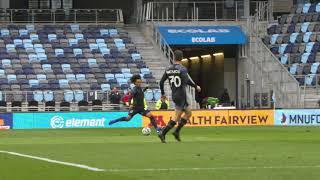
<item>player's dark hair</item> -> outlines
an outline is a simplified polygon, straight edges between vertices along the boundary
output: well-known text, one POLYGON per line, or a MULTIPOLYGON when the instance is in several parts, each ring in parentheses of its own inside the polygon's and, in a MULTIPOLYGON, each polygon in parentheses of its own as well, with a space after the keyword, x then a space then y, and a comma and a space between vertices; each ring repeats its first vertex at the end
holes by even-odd
POLYGON ((141 76, 138 74, 134 75, 133 75, 130 80, 131 80, 132 83, 135 83, 137 81, 135 80, 141 79, 141 76))
POLYGON ((181 61, 183 58, 183 52, 180 50, 176 50, 174 51, 175 61, 181 61))

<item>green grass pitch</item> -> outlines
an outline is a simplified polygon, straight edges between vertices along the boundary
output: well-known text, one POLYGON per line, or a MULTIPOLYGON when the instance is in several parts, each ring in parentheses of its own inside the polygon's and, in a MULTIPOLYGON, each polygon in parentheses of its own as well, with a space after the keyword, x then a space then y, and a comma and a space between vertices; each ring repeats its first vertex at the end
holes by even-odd
POLYGON ((182 130, 182 143, 177 143, 169 133, 166 144, 161 144, 159 140, 154 133, 150 136, 143 136, 140 129, 74 129, 52 130, 20 130, 0 131, 0 151, 9 151, 62 161, 86 165, 107 170, 103 172, 96 172, 78 168, 0 153, 0 180, 20 180, 24 179, 41 180, 147 180, 210 180, 214 179, 221 180, 320 180, 320 127, 207 127, 187 128, 182 130))

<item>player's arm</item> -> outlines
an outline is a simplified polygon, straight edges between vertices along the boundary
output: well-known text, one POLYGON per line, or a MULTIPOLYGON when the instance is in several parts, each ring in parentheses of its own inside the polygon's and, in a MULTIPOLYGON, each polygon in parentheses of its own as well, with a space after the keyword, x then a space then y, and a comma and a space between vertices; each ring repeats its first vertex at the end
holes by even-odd
POLYGON ((199 91, 200 93, 201 89, 200 86, 197 85, 192 79, 187 71, 183 71, 182 73, 183 77, 186 81, 187 84, 192 87, 196 88, 198 92, 199 91))
POLYGON ((165 72, 162 77, 160 81, 160 86, 161 94, 164 95, 165 95, 164 87, 164 83, 167 79, 168 78, 166 72, 165 72))

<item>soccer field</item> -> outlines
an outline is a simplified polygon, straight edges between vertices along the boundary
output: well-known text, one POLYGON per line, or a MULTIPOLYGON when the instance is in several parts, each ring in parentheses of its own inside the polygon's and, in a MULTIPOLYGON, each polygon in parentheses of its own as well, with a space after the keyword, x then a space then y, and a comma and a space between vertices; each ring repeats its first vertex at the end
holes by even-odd
POLYGON ((74 179, 81 180, 103 180, 107 179, 118 180, 142 180, 146 179, 159 180, 207 180, 211 179, 226 180, 299 180, 303 179, 314 180, 319 180, 320 174, 320 128, 316 127, 212 127, 208 128, 185 128, 182 132, 182 143, 175 142, 172 136, 168 133, 166 145, 161 143, 154 133, 150 136, 141 136, 141 129, 78 129, 56 130, 20 130, 0 131, 0 180, 19 180, 24 179, 41 180, 45 179, 70 180, 74 179), (5 153, 4 151, 14 152, 59 161, 84 165, 105 170, 103 171, 96 171, 25 157, 5 153))

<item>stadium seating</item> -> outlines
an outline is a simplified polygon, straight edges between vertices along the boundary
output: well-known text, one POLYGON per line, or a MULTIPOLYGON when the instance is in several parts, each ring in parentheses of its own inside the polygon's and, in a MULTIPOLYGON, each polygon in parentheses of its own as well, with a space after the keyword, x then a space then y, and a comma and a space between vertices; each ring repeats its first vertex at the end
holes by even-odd
POLYGON ((296 77, 300 85, 314 86, 318 84, 316 76, 320 74, 320 65, 319 67, 320 58, 320 3, 313 4, 307 3, 305 4, 300 4, 293 7, 290 14, 285 14, 280 17, 277 24, 270 25, 267 31, 268 35, 263 39, 264 43, 268 46, 271 51, 279 60, 284 66, 288 68, 289 72, 296 77))
MULTIPOLYGON (((87 100, 87 93, 93 91, 109 92, 113 87, 117 87, 122 90, 126 90, 131 87, 130 78, 134 74, 141 74, 144 82, 148 84, 151 89, 157 89, 158 86, 155 79, 150 71, 143 61, 143 59, 133 43, 130 39, 127 32, 120 27, 116 27, 109 25, 88 25, 70 24, 60 25, 29 24, 25 25, 1 25, 0 30, 0 100, 5 100, 10 101, 10 98, 3 98, 10 95, 9 91, 20 91, 31 92, 31 94, 21 99, 31 102, 44 103, 49 106, 53 106, 55 102, 69 102, 62 105, 68 108, 68 103, 74 103, 87 104, 82 102, 87 100), (55 92, 62 91, 62 95, 55 92)), ((149 90, 146 95, 148 100, 157 100, 160 96, 158 90, 149 90)), ((313 44, 309 44, 307 53, 311 53, 317 51, 318 45, 313 44)), ((314 59, 305 57, 304 60, 310 62, 314 59)), ((15 106, 21 105, 15 102, 15 106)), ((311 40, 312 33, 309 38, 311 40)))

